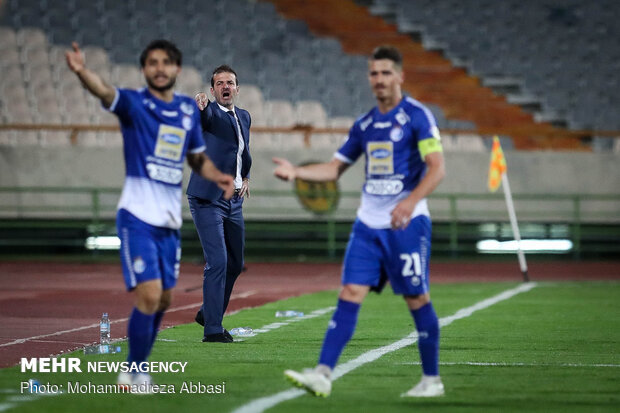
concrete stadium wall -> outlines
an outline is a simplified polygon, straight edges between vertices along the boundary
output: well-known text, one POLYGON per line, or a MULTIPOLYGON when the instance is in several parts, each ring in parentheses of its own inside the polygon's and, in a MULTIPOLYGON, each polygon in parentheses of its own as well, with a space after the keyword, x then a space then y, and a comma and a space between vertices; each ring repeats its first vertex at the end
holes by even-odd
MULTIPOLYGON (((0 147, 0 187, 18 186, 105 187, 118 188, 122 186, 124 175, 122 148, 54 147, 24 147, 0 147)), ((620 159, 618 155, 594 153, 532 152, 506 151, 510 183, 514 194, 526 193, 541 194, 541 198, 548 194, 611 194, 620 195, 620 159)), ((486 188, 489 153, 455 152, 446 152, 447 176, 438 189, 438 193, 464 193, 487 194, 486 188)), ((331 158, 333 152, 324 150, 284 150, 278 153, 253 149, 253 164, 251 178, 251 190, 291 190, 291 184, 272 178, 273 165, 271 161, 272 156, 286 157, 294 163, 327 160, 331 158)), ((359 191, 362 183, 364 163, 361 159, 340 180, 340 189, 346 191, 359 191)), ((282 206, 278 200, 260 201, 263 207, 282 206)), ((605 215, 614 214, 620 219, 620 206, 616 205, 605 215)), ((349 209, 355 210, 357 199, 349 200, 349 209)), ((253 204, 251 198, 247 204, 246 212, 252 213, 253 204)), ((299 208, 298 204, 290 204, 291 208, 299 208)))

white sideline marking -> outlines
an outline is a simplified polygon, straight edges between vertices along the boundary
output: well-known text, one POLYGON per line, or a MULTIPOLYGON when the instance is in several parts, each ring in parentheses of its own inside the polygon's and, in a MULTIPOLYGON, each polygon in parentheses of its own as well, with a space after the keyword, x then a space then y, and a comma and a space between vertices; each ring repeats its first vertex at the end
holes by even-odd
MULTIPOLYGON (((22 344, 29 341, 38 340, 45 338, 63 335, 64 334, 80 331, 92 328, 99 328, 99 323, 89 325, 61 331, 41 335, 18 339, 12 341, 7 343, 0 344, 0 347, 5 347, 18 344, 22 344)), ((171 308, 165 312, 169 313, 195 308, 202 305, 202 302, 171 308)), ((247 292, 236 294, 232 294, 230 299, 246 298, 256 293, 256 291, 247 291, 247 292)), ((124 318, 111 321, 110 325, 124 322, 128 320, 128 318, 124 318)))
MULTIPOLYGON (((332 381, 336 380, 346 374, 363 365, 374 361, 384 355, 415 343, 418 337, 416 332, 414 332, 404 338, 389 345, 371 350, 361 355, 356 358, 338 366, 334 370, 332 376, 332 381)), ((534 282, 530 282, 522 284, 515 288, 503 292, 497 295, 481 301, 471 306, 459 310, 454 314, 450 316, 441 318, 439 321, 440 326, 444 327, 457 320, 471 316, 476 311, 487 308, 495 304, 508 299, 516 295, 530 290, 538 285, 534 282)), ((277 393, 270 396, 255 399, 241 406, 233 411, 233 413, 259 413, 277 405, 282 402, 296 398, 307 393, 305 390, 294 388, 277 393)))
MULTIPOLYGON (((595 364, 573 363, 529 363, 515 362, 511 363, 501 362, 440 362, 440 365, 445 366, 454 366, 461 365, 491 367, 576 367, 580 368, 584 367, 593 368, 607 367, 612 368, 620 368, 620 364, 595 364)), ((403 363, 396 363, 400 365, 421 365, 421 362, 405 362, 403 363)))

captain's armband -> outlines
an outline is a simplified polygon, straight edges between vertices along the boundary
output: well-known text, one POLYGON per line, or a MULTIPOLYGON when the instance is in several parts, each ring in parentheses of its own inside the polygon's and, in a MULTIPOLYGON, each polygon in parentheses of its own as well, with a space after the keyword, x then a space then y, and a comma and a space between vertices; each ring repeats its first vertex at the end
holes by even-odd
POLYGON ((418 147, 422 161, 428 155, 432 153, 439 152, 443 152, 443 150, 441 142, 438 138, 434 137, 429 138, 425 139, 418 142, 418 147))

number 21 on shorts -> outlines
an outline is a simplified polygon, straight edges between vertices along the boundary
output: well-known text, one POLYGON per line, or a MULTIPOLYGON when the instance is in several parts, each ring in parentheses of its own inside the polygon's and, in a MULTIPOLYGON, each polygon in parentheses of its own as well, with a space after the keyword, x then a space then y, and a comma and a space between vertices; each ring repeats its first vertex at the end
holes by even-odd
POLYGON ((417 251, 409 254, 406 253, 400 254, 400 259, 404 261, 402 269, 402 276, 407 277, 416 275, 417 276, 422 276, 422 272, 420 255, 417 251))

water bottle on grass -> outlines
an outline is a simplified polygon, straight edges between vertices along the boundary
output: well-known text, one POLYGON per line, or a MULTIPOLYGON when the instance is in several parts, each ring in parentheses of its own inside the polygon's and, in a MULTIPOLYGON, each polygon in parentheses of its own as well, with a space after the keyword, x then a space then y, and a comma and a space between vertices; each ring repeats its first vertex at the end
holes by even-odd
POLYGON ((103 314, 100 321, 100 344, 103 345, 109 345, 110 343, 110 322, 109 318, 108 313, 103 313, 103 314))
POLYGON ((276 317, 281 318, 304 317, 304 313, 302 312, 292 310, 288 310, 286 311, 277 311, 275 315, 276 317))
POLYGON ((243 337, 250 337, 256 335, 256 333, 254 333, 252 328, 248 327, 238 327, 230 330, 229 332, 232 336, 243 337))

